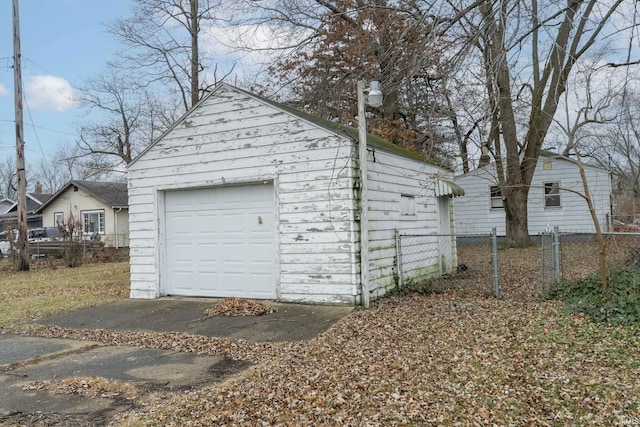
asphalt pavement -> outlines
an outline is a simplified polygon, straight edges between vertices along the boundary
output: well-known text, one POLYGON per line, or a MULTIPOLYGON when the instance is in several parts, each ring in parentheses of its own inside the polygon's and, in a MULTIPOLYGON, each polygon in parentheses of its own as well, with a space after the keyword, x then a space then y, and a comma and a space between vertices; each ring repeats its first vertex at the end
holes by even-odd
MULTIPOLYGON (((0 425, 55 425, 78 426, 103 424, 116 412, 135 406, 135 401, 119 398, 94 398, 78 395, 56 394, 33 387, 38 381, 57 380, 73 377, 97 377, 148 384, 150 388, 185 389, 220 381, 247 368, 248 362, 190 353, 119 346, 115 347, 92 342, 0 334, 0 425)), ((154 300, 126 300, 67 313, 39 320, 40 324, 76 329, 102 329, 122 331, 175 331, 220 338, 239 339, 256 342, 295 341, 312 339, 349 313, 354 308, 341 306, 268 303, 277 307, 276 313, 259 316, 220 316, 205 318, 204 312, 216 300, 195 298, 163 298, 154 300)))

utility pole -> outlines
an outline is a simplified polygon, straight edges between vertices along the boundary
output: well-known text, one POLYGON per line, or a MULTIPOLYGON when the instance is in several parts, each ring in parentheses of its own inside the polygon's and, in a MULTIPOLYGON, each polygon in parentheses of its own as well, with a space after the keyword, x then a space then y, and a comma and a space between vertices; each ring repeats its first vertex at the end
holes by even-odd
POLYGON ((22 82, 21 75, 19 13, 19 9, 18 0, 13 0, 12 4, 13 16, 13 36, 14 58, 14 90, 15 112, 16 146, 17 192, 17 205, 18 239, 17 246, 18 256, 16 260, 15 268, 20 271, 25 271, 29 270, 29 261, 27 227, 26 208, 26 183, 23 128, 22 82))

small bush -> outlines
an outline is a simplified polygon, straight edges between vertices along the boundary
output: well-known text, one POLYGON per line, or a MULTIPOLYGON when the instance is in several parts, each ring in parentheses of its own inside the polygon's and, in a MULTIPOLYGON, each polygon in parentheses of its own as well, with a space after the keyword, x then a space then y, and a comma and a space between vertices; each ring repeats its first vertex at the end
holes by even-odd
POLYGON ((640 324, 640 267, 615 268, 608 271, 608 289, 604 291, 598 274, 594 274, 584 279, 573 282, 565 281, 557 285, 544 295, 542 299, 556 299, 564 302, 566 310, 571 313, 584 313, 595 321, 613 324, 640 324))
POLYGON ((78 267, 82 264, 84 256, 84 246, 82 240, 83 229, 80 219, 76 218, 72 212, 70 212, 67 217, 64 224, 58 226, 63 237, 62 248, 62 257, 67 267, 78 267))
POLYGON ((91 262, 108 263, 129 261, 129 253, 128 248, 118 249, 111 247, 103 247, 99 249, 92 248, 91 257, 91 262))

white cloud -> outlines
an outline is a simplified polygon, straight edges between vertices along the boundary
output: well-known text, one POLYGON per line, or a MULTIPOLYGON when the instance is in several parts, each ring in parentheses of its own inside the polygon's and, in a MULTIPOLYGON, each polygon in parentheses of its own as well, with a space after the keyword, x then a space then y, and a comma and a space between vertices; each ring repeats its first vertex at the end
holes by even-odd
POLYGON ((289 51, 292 47, 297 45, 307 34, 301 30, 294 33, 287 29, 277 26, 266 24, 251 24, 247 25, 227 26, 216 26, 206 28, 204 37, 201 43, 201 48, 210 55, 218 62, 223 61, 234 62, 246 71, 256 70, 273 63, 278 56, 289 51))
POLYGON ((10 94, 10 92, 8 88, 2 84, 0 84, 0 96, 6 96, 10 94))
POLYGON ((29 109, 62 112, 79 105, 75 97, 75 91, 69 82, 59 77, 48 75, 34 76, 28 79, 25 85, 25 94, 29 109))

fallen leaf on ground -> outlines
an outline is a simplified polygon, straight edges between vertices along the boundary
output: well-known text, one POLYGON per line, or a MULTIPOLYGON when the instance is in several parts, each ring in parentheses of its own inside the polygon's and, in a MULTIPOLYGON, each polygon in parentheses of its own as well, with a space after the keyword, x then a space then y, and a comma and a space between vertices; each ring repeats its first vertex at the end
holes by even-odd
POLYGON ((204 313, 207 318, 217 316, 258 316, 266 314, 271 314, 276 312, 277 308, 264 303, 241 298, 237 298, 226 298, 216 302, 209 308, 204 313))

